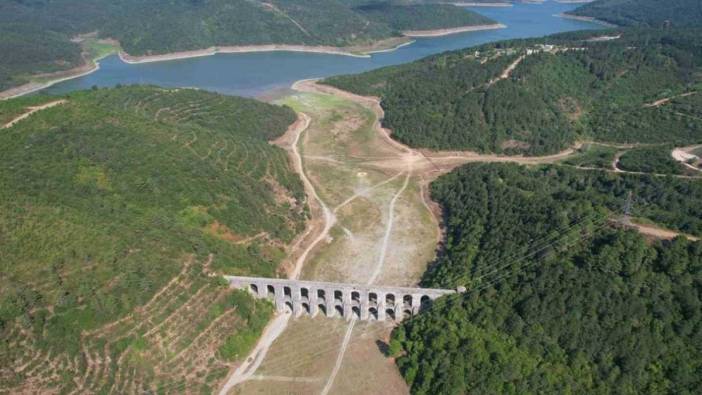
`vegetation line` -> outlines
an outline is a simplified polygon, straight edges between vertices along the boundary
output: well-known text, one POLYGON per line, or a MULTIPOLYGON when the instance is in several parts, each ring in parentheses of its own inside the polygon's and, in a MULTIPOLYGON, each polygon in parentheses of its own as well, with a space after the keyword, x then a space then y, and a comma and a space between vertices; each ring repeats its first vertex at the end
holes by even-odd
POLYGON ((403 31, 403 35, 409 37, 437 37, 468 32, 488 30, 501 29, 507 28, 507 26, 500 23, 495 23, 497 24, 480 25, 465 26, 453 28, 426 30, 417 30, 403 31))

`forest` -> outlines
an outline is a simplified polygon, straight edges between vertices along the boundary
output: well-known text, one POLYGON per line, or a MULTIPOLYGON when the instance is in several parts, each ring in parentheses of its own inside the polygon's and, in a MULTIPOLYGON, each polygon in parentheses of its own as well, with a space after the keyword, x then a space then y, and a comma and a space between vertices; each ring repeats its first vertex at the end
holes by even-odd
POLYGON ((588 140, 627 143, 693 144, 702 141, 702 95, 696 94, 702 85, 702 29, 668 30, 626 29, 618 31, 566 33, 539 39, 505 41, 436 55, 408 64, 379 69, 361 74, 327 78, 324 83, 359 94, 379 96, 385 113, 383 125, 393 130, 393 137, 411 146, 435 149, 466 149, 484 152, 536 155, 553 153, 573 145, 576 140, 588 140), (602 35, 619 38, 601 40, 602 35))
POLYGON ((636 232, 617 225, 630 191, 634 199, 631 215, 640 220, 649 219, 671 228, 701 235, 702 201, 699 181, 591 172, 550 165, 532 168, 509 164, 477 164, 464 166, 432 184, 432 196, 443 206, 447 235, 443 250, 424 280, 422 285, 448 287, 467 286, 468 292, 438 301, 425 313, 402 324, 394 333, 389 347, 414 394, 458 393, 564 393, 623 394, 646 393, 693 394, 702 386, 702 355, 699 348, 702 330, 702 242, 691 242, 682 237, 665 241, 647 240, 636 232))
POLYGON ((678 27, 699 27, 702 20, 702 4, 697 0, 667 0, 663 3, 659 0, 597 0, 575 9, 571 14, 595 18, 619 26, 678 27))
POLYGON ((685 173, 685 168, 683 165, 672 158, 671 153, 674 147, 663 145, 664 146, 642 147, 633 149, 625 152, 620 158, 618 164, 618 168, 628 171, 637 172, 661 174, 669 174, 680 175, 685 173))
POLYGON ((80 45, 72 41, 78 35, 97 32, 100 38, 116 39, 127 53, 135 56, 201 49, 217 45, 287 44, 322 45, 343 47, 369 45, 380 40, 398 36, 401 29, 416 30, 425 28, 452 27, 490 22, 490 20, 465 9, 447 5, 433 4, 417 5, 384 0, 367 9, 362 7, 368 2, 349 2, 341 0, 272 0, 267 2, 242 0, 126 0, 117 2, 106 0, 9 0, 0 2, 0 53, 13 55, 0 57, 0 91, 27 82, 32 74, 67 70, 82 64, 80 45))
POLYGON ((229 372, 228 360, 239 358, 252 346, 273 310, 267 302, 253 302, 247 294, 234 294, 210 273, 275 276, 288 243, 303 229, 308 210, 302 183, 290 167, 286 152, 268 142, 284 133, 296 117, 290 108, 195 90, 136 86, 78 92, 62 97, 37 96, 0 102, 0 114, 5 120, 21 114, 20 107, 65 99, 65 103, 37 112, 0 133, 0 263, 0 384, 11 392, 46 391, 52 388, 67 392, 78 387, 90 393, 133 385, 142 392, 182 384, 184 392, 205 391, 229 372), (105 370, 92 370, 101 359, 105 370), (32 369, 18 369, 28 363, 32 369))
POLYGON ((415 30, 427 30, 448 28, 465 26, 495 24, 494 20, 472 12, 459 12, 455 6, 444 4, 431 4, 399 5, 388 3, 372 3, 353 8, 373 22, 385 24, 398 31, 415 30))

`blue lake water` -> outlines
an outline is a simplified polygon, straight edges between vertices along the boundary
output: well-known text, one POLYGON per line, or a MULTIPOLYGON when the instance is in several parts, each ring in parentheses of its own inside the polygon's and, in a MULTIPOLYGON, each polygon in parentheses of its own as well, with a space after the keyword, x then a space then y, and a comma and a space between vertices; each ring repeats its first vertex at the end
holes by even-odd
POLYGON ((358 58, 346 56, 292 52, 274 52, 239 54, 222 54, 206 57, 132 65, 124 63, 115 55, 102 60, 100 70, 90 75, 60 83, 45 91, 57 94, 95 86, 107 87, 119 84, 154 84, 167 87, 194 87, 229 94, 245 96, 258 96, 270 91, 288 87, 297 80, 360 72, 385 66, 406 63, 433 54, 472 46, 483 43, 515 38, 538 37, 559 32, 599 28, 596 24, 557 17, 561 13, 573 9, 577 6, 549 1, 542 4, 516 4, 512 7, 489 8, 485 7, 469 8, 508 26, 504 29, 464 33, 435 38, 420 38, 414 43, 391 52, 373 54, 370 58, 358 58))

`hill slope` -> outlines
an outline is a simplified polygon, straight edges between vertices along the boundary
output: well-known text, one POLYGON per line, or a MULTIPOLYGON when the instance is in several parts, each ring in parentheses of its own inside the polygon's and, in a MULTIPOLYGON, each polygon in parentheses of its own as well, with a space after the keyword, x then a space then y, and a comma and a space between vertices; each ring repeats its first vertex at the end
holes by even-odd
POLYGON ((701 386, 702 355, 699 346, 702 323, 702 242, 690 242, 682 238, 671 241, 646 242, 640 234, 610 226, 605 219, 616 215, 630 190, 636 198, 633 214, 699 235, 702 231, 702 182, 695 181, 589 172, 556 166, 531 169, 512 165, 466 165, 432 184, 432 196, 443 206, 448 233, 445 249, 425 278, 425 285, 451 287, 466 285, 468 293, 439 301, 430 310, 405 323, 394 333, 390 349, 401 357, 396 361, 415 394, 456 393, 695 393, 701 386))
POLYGON ((422 4, 401 6, 385 3, 372 3, 354 8, 360 14, 377 23, 385 24, 398 31, 415 30, 427 30, 467 26, 492 24, 496 22, 477 13, 459 11, 455 6, 443 4, 422 4))
POLYGON ((660 27, 666 26, 683 27, 702 27, 702 3, 696 0, 668 0, 664 1, 656 0, 597 0, 591 3, 585 4, 570 13, 579 16, 591 17, 621 26, 637 26, 660 27))
POLYGON ((481 151, 534 154, 552 153, 571 145, 578 138, 631 143, 693 143, 702 140, 701 95, 695 94, 702 86, 702 29, 661 31, 646 30, 600 33, 569 33, 536 40, 509 41, 437 55, 409 64, 379 69, 362 74, 328 78, 325 83, 359 94, 380 96, 385 114, 384 125, 393 130, 393 137, 412 146, 447 150, 468 149, 481 151), (663 105, 649 105, 664 98, 671 98, 663 105))
MULTIPOLYGON (((302 229, 307 210, 301 182, 289 167, 286 153, 266 141, 283 133, 296 117, 291 109, 193 90, 167 90, 150 87, 131 87, 74 93, 52 107, 37 112, 0 132, 0 259, 3 263, 0 276, 1 387, 12 392, 45 392, 51 387, 63 390, 138 392, 178 386, 178 392, 211 389, 229 370, 229 360, 238 357, 256 338, 272 308, 229 290, 207 274, 219 272, 273 276, 288 243, 302 229)), ((15 118, 23 106, 58 100, 41 96, 0 103, 2 120, 15 118)))
POLYGON ((105 0, 46 0, 22 1, 10 0, 0 2, 0 51, 14 56, 3 56, 0 62, 0 91, 21 84, 29 80, 29 75, 70 69, 82 63, 80 46, 70 40, 79 35, 97 31, 101 38, 117 39, 127 53, 134 56, 159 54, 208 48, 213 46, 271 44, 319 45, 341 47, 370 45, 380 40, 399 36, 398 27, 416 30, 429 26, 436 27, 453 27, 484 22, 488 20, 464 9, 445 5, 430 5, 420 6, 385 3, 370 15, 353 7, 359 5, 339 0, 273 0, 269 1, 247 0, 154 0, 150 1, 126 0, 118 2, 105 0))

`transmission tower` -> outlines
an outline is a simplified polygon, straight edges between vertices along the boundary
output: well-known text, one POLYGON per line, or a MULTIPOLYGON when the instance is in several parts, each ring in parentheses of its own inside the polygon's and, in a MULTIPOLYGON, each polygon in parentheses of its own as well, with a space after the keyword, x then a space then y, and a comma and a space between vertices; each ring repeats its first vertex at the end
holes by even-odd
POLYGON ((621 223, 627 226, 631 225, 631 214, 633 207, 633 192, 629 191, 627 195, 627 198, 624 204, 623 209, 623 215, 621 221, 621 223))

